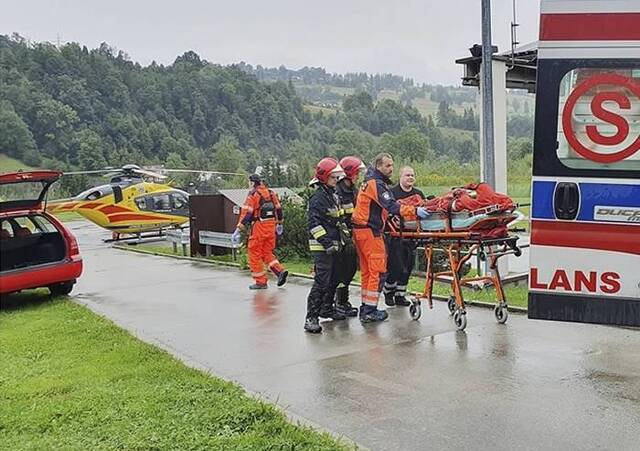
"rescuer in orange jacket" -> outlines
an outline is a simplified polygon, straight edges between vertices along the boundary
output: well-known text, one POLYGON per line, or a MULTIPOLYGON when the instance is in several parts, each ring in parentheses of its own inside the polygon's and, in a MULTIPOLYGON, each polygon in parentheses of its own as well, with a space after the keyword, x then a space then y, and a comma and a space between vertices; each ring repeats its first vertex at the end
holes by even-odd
POLYGON ((276 236, 283 234, 283 214, 280 202, 277 195, 264 184, 258 174, 252 174, 249 178, 251 189, 242 208, 237 227, 232 236, 232 242, 239 243, 241 231, 250 225, 251 227, 248 243, 248 257, 250 270, 255 283, 248 288, 255 290, 267 288, 267 277, 264 266, 265 264, 277 277, 277 285, 282 287, 286 282, 288 274, 273 252, 276 245, 276 236))
POLYGON ((404 217, 418 217, 423 219, 429 216, 428 210, 420 207, 399 204, 394 198, 389 187, 391 183, 390 178, 393 171, 393 159, 388 153, 381 153, 375 157, 373 167, 369 168, 365 177, 365 181, 358 194, 355 208, 352 216, 353 230, 353 235, 361 271, 361 292, 362 304, 360 308, 359 315, 361 322, 367 322, 384 321, 388 316, 387 312, 377 309, 378 301, 386 273, 386 251, 383 233, 385 222, 389 214, 404 217))

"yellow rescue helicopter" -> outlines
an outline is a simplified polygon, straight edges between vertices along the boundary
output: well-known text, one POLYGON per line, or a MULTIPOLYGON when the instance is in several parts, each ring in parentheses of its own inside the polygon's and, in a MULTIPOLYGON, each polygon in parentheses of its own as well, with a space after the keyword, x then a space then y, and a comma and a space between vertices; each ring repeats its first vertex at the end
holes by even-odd
MULTIPOLYGON (((130 164, 118 169, 89 171, 67 172, 62 175, 101 174, 111 178, 110 183, 85 190, 73 198, 49 201, 46 209, 53 213, 74 211, 95 224, 112 232, 114 239, 119 239, 121 234, 131 234, 139 236, 146 232, 161 232, 165 229, 180 227, 189 220, 189 212, 188 193, 164 183, 155 183, 167 178, 167 176, 130 164), (145 181, 146 177, 155 181, 145 181)), ((215 175, 242 175, 237 173, 210 171, 171 169, 163 169, 162 172, 186 172, 215 175)))

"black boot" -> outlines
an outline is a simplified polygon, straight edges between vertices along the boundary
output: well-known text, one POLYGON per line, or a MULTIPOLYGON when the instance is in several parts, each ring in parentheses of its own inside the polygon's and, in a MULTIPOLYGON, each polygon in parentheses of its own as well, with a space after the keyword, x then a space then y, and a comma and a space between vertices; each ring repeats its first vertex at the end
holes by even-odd
POLYGON ((254 290, 268 289, 268 285, 265 282, 265 284, 254 283, 254 284, 249 286, 249 289, 254 290))
POLYGON ((304 328, 305 331, 309 333, 321 333, 322 331, 322 327, 320 326, 318 318, 306 318, 304 328))
POLYGON ((349 301, 345 301, 347 302, 336 302, 335 308, 336 307, 337 312, 342 314, 347 317, 354 317, 358 315, 358 309, 352 306, 349 301))
POLYGON ((348 287, 339 287, 336 291, 336 298, 335 307, 338 312, 348 317, 355 317, 358 313, 358 309, 353 307, 350 303, 348 299, 349 295, 349 291, 348 287))
POLYGON ((277 275, 277 285, 278 287, 282 286, 286 283, 287 279, 289 273, 286 270, 277 275))
POLYGON ((325 310, 321 310, 320 314, 318 315, 322 318, 329 318, 335 320, 345 320, 346 316, 342 313, 340 313, 335 307, 330 310, 329 309, 325 310))
POLYGON ((384 293, 385 303, 388 306, 395 306, 395 300, 394 293, 392 293, 394 292, 384 293))
POLYGON ((401 306, 405 307, 411 305, 411 302, 403 295, 399 295, 401 296, 395 296, 394 298, 394 302, 396 306, 401 306))

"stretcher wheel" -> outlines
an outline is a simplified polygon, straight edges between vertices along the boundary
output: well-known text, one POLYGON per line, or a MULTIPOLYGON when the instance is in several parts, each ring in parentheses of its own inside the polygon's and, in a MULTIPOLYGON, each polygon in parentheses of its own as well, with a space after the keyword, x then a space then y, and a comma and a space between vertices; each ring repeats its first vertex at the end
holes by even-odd
POLYGON ((522 255, 522 252, 520 248, 519 247, 515 247, 514 250, 514 254, 517 258, 518 257, 522 255))
POLYGON ((453 315, 455 310, 456 310, 456 305, 455 298, 454 296, 450 296, 448 299, 447 304, 448 309, 451 315, 453 315))
POLYGON ((459 309, 457 310, 456 310, 453 316, 454 321, 458 330, 462 330, 461 331, 465 329, 467 324, 466 311, 464 310, 459 309))
POLYGON ((494 315, 496 319, 496 321, 500 324, 505 324, 508 318, 508 309, 506 305, 501 305, 499 304, 495 306, 494 311, 494 315))
POLYGON ((409 312, 412 319, 414 320, 418 320, 421 316, 422 311, 421 309, 421 305, 420 301, 414 301, 416 302, 412 302, 409 308, 409 312))

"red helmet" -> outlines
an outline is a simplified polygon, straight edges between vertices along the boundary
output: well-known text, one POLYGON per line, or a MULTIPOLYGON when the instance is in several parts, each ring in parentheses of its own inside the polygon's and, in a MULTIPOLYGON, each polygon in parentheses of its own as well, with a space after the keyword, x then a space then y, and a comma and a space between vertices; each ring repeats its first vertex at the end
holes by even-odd
POLYGON ((343 170, 345 174, 346 178, 354 182, 358 175, 360 170, 366 167, 360 158, 353 156, 348 156, 341 159, 339 163, 343 170))
POLYGON ((310 186, 319 182, 325 184, 326 184, 331 174, 343 173, 343 170, 340 165, 336 159, 330 157, 326 157, 319 161, 316 166, 315 173, 315 177, 310 182, 310 186))

